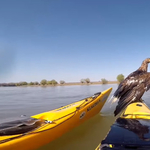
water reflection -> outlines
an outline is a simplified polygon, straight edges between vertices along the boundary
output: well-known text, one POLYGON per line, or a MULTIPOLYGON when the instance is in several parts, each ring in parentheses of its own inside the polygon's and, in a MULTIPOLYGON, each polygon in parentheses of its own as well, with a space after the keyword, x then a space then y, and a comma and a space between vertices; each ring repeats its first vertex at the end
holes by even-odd
MULTIPOLYGON (((147 141, 149 141, 150 139, 145 137, 144 138, 145 134, 149 133, 149 126, 146 125, 141 123, 139 120, 133 119, 129 119, 119 118, 115 121, 119 124, 117 124, 118 126, 133 132, 134 133, 141 139, 147 141)), ((148 125, 149 124, 149 120, 142 120, 146 123, 146 121, 148 125)))

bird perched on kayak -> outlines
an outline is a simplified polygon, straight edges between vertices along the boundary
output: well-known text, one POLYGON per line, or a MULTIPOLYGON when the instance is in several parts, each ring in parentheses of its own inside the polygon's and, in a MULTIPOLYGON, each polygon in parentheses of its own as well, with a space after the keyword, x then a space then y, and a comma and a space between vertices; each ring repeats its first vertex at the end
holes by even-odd
POLYGON ((141 98, 145 92, 146 90, 147 92, 150 88, 150 73, 148 72, 147 71, 148 67, 148 63, 150 63, 150 58, 148 58, 144 60, 139 68, 124 79, 119 85, 112 98, 112 103, 113 103, 118 100, 118 105, 117 105, 115 110, 114 113, 115 117, 118 114, 131 103, 134 102, 140 102, 142 101, 141 98))

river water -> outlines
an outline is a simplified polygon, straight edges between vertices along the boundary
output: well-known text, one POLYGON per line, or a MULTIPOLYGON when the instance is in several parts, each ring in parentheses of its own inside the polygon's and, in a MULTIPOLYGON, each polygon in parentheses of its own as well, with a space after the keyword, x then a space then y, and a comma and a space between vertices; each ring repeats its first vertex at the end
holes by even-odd
MULTIPOLYGON (((0 123, 16 119, 21 118, 21 115, 31 116, 40 113, 47 111, 63 106, 90 96, 98 92, 103 91, 111 87, 114 88, 109 98, 110 98, 116 89, 118 85, 116 84, 107 84, 105 85, 93 85, 71 86, 67 86, 45 87, 0 87, 0 105, 1 103, 0 112, 0 123)), ((69 132, 65 134, 61 137, 50 143, 38 149, 39 150, 94 150, 100 142, 106 135, 110 127, 114 121, 113 113, 114 107, 115 109, 115 104, 111 106, 107 101, 100 113, 94 117, 69 132)), ((150 106, 150 93, 149 91, 144 94, 143 98, 148 106, 150 106)))

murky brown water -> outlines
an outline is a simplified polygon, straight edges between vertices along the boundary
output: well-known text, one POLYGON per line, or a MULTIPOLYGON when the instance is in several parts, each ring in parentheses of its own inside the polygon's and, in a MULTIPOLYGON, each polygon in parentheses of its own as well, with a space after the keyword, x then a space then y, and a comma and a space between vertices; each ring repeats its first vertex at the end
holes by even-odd
POLYGON ((65 134, 61 137, 50 143, 38 149, 39 150, 94 150, 102 139, 105 137, 110 127, 114 120, 114 117, 112 116, 101 116, 100 114, 87 121, 81 125, 77 127, 71 131, 65 134))

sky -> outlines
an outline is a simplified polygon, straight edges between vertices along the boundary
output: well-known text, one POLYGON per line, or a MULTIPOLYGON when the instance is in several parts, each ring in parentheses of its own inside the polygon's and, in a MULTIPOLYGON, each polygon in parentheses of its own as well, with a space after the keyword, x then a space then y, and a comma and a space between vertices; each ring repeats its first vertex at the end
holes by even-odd
POLYGON ((39 82, 43 79, 50 80, 54 79, 57 81, 63 80, 66 82, 78 82, 82 79, 88 78, 92 81, 99 81, 103 78, 112 81, 116 80, 117 75, 122 74, 126 77, 129 74, 139 68, 143 60, 150 57, 150 0, 73 0, 15 0, 4 0, 0 2, 0 83, 7 82, 13 82, 28 81, 26 82, 37 81, 39 82))

